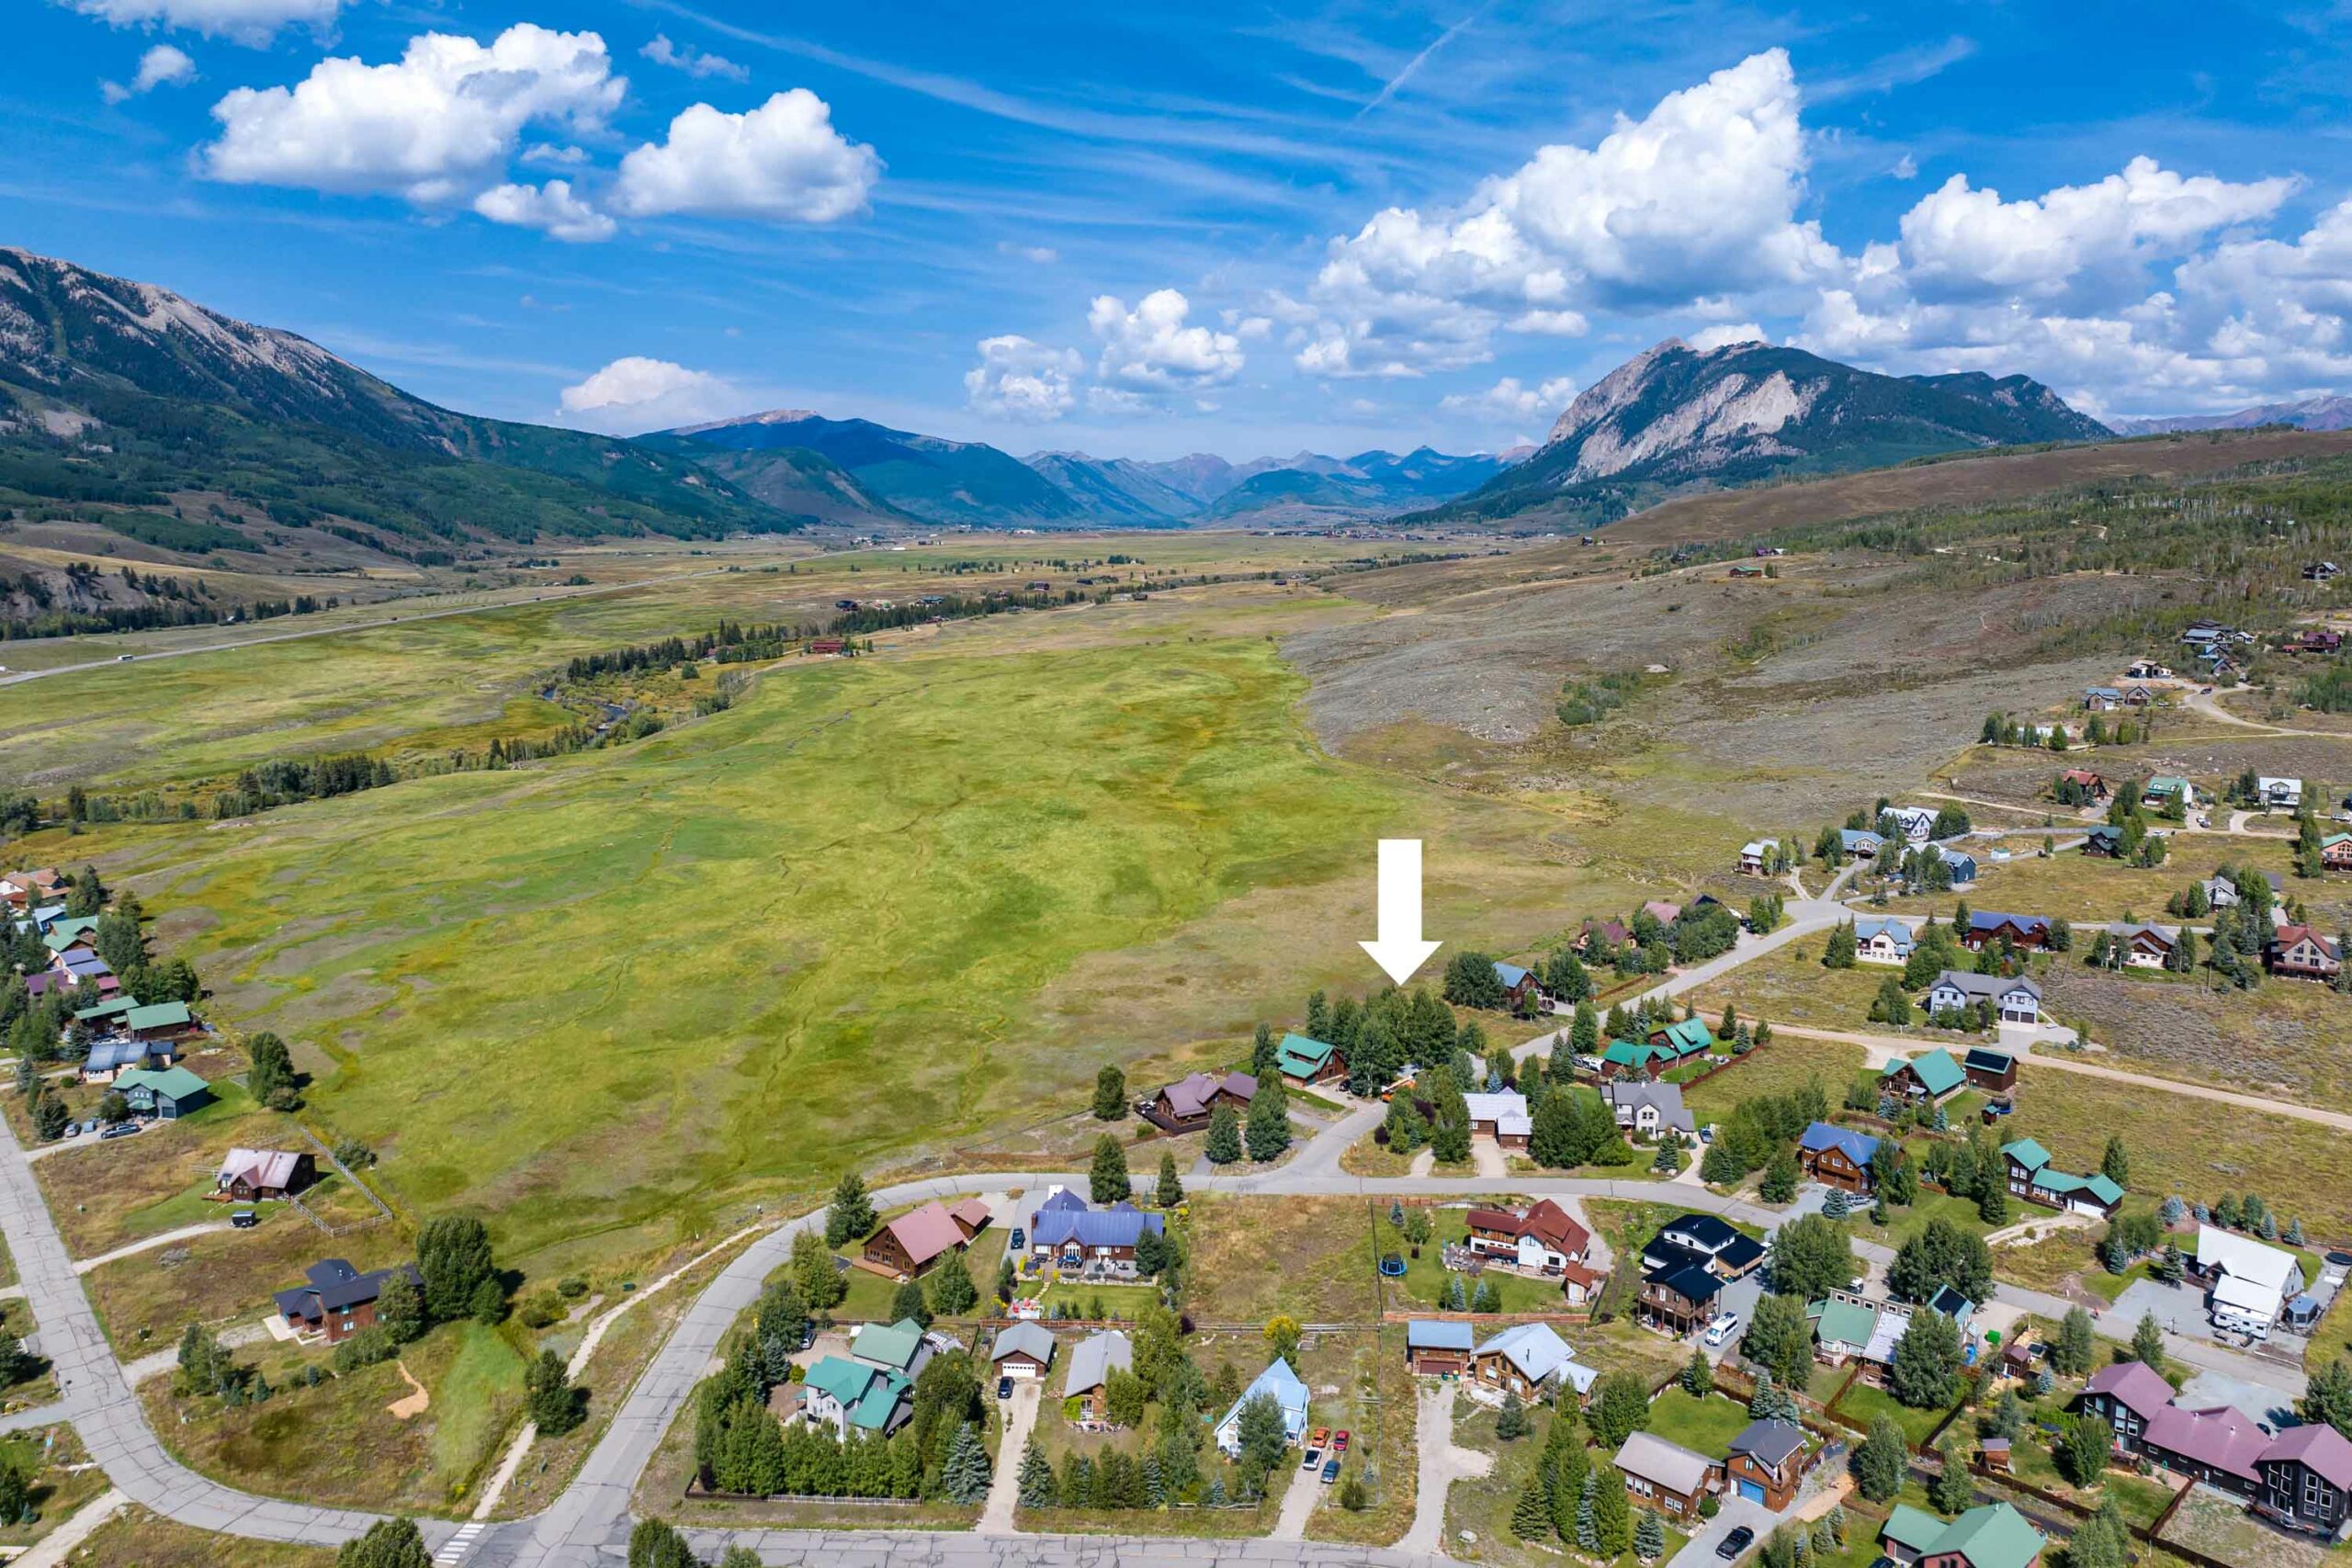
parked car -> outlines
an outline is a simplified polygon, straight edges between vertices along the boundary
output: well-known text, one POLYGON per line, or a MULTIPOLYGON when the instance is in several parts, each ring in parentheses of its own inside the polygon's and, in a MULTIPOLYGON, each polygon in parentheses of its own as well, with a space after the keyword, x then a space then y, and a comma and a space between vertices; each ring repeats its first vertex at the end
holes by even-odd
POLYGON ((236 1228, 244 1229, 254 1228, 259 1223, 258 1213, 251 1210, 241 1210, 232 1213, 231 1223, 236 1228))
POLYGON ((1350 1445, 1350 1433, 1344 1428, 1336 1433, 1333 1441, 1333 1452, 1345 1454, 1350 1445))
POLYGON ((1013 1380, 1009 1375, 999 1378, 996 1395, 1000 1401, 1011 1400, 1013 1393, 1013 1380))
POLYGON ((1301 1470, 1312 1472, 1317 1468, 1323 1457, 1319 1450, 1309 1448, 1304 1452, 1301 1470))
POLYGON ((1710 1347, 1720 1347, 1727 1343, 1736 1333, 1740 1321, 1737 1314, 1727 1312, 1719 1314, 1710 1322, 1704 1335, 1705 1341, 1710 1347))
POLYGON ((1716 1556, 1726 1561, 1736 1560, 1756 1540, 1753 1528, 1743 1525, 1734 1529, 1716 1548, 1716 1556))
POLYGON ((100 1134, 101 1139, 111 1139, 132 1134, 140 1130, 136 1122, 121 1122, 107 1126, 100 1134))
POLYGON ((1025 1250, 1025 1237, 1023 1229, 1017 1226, 1011 1231, 1010 1243, 1011 1249, 1017 1254, 1025 1250))
POLYGON ((1336 1457, 1326 1461, 1321 1472, 1320 1481, 1322 1484, 1329 1485, 1336 1482, 1340 1472, 1341 1461, 1336 1457))
POLYGON ((1330 1430, 1327 1427, 1319 1427, 1315 1429, 1308 1440, 1308 1447, 1321 1448, 1329 1445, 1330 1438, 1330 1430))

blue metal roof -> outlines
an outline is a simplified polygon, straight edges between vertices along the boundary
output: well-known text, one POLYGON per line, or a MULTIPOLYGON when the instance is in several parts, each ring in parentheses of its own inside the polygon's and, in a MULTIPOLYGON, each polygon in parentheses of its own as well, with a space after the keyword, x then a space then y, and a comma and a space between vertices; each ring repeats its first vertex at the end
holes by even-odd
POLYGON ((1841 1128, 1824 1122, 1815 1122, 1807 1127, 1800 1138, 1800 1145, 1807 1151, 1820 1153, 1835 1147, 1857 1166, 1868 1168, 1881 1142, 1876 1138, 1850 1129, 1841 1128))

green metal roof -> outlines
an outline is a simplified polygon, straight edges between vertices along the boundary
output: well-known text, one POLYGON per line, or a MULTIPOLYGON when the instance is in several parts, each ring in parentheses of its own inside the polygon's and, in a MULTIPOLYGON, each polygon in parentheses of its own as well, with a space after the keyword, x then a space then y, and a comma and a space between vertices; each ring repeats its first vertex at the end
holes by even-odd
POLYGON ((135 997, 124 995, 88 1008, 77 1010, 74 1016, 78 1020, 85 1021, 128 1012, 138 1008, 141 1005, 135 997))
POLYGON ((175 1001, 139 1007, 130 1010, 123 1017, 124 1027, 134 1032, 144 1029, 185 1025, 192 1021, 192 1015, 185 1003, 175 1001))
POLYGON ((1612 1065, 1634 1067, 1645 1066, 1654 1057, 1671 1058, 1673 1054, 1665 1048, 1636 1041, 1618 1040, 1612 1042, 1602 1055, 1602 1061, 1612 1065))
POLYGON ((1279 1070, 1291 1076, 1305 1077, 1321 1069, 1329 1060, 1335 1048, 1331 1044, 1293 1032, 1285 1033, 1276 1051, 1276 1064, 1279 1070))
POLYGON ((1898 1503, 1894 1506, 1881 1533, 1883 1539, 1894 1541, 1917 1552, 1924 1552, 1929 1545, 1939 1540, 1948 1528, 1945 1521, 1909 1505, 1898 1503))
POLYGON ((1973 1507, 1957 1518, 1929 1550, 1935 1556, 1956 1551, 1973 1568, 2027 1568, 2041 1551, 2047 1541, 2014 1507, 2005 1503, 1973 1507))
POLYGON ((1930 1095, 1939 1097, 1960 1088, 1965 1081, 1965 1073, 1957 1061, 1944 1048, 1939 1047, 1906 1062, 1899 1058, 1890 1062, 1882 1073, 1883 1078, 1894 1076, 1906 1066, 1911 1068, 1930 1095))
POLYGON ((182 1065, 162 1069, 131 1068, 118 1075, 113 1087, 126 1091, 131 1087, 144 1087, 158 1094, 177 1100, 209 1091, 209 1083, 182 1065))
POLYGON ((1708 1049, 1714 1042, 1714 1038, 1704 1020, 1693 1018, 1684 1020, 1666 1025, 1663 1032, 1678 1055, 1686 1055, 1708 1049))
POLYGON ((2177 794, 2187 788, 2187 781, 2179 776, 2159 775, 2150 778, 2143 793, 2155 794, 2177 794))
POLYGON ((890 1325, 867 1325, 858 1331, 854 1343, 854 1353, 860 1360, 903 1370, 911 1363, 921 1345, 923 1331, 922 1326, 910 1317, 890 1325))
POLYGON ((2003 1145, 2000 1152, 2007 1157, 2022 1166, 2030 1171, 2039 1171, 2050 1163, 2052 1156, 2038 1142, 2030 1138, 2023 1138, 2003 1145))
POLYGON ((1807 1311, 1815 1319, 1816 1337, 1819 1342, 1867 1346, 1871 1340, 1878 1315, 1868 1308, 1850 1302, 1830 1300, 1813 1304, 1807 1311))
POLYGON ((2123 1195, 2122 1189, 2103 1174, 2084 1175, 2053 1169, 2044 1169, 2036 1175, 2035 1183, 2046 1190, 2061 1195, 2079 1191, 2086 1191, 2106 1205, 2120 1202, 2123 1195))

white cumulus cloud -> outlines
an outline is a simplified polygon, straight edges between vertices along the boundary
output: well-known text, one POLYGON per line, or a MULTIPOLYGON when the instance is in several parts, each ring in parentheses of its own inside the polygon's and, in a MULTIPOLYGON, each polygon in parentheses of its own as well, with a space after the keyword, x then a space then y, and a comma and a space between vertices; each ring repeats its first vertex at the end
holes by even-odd
POLYGON ((118 26, 169 27, 257 47, 266 45, 278 29, 290 24, 303 24, 315 29, 325 28, 335 17, 342 0, 73 0, 74 9, 118 26))
POLYGON ((1148 293, 1132 310, 1116 296, 1096 296, 1089 310, 1089 325, 1102 344, 1096 373, 1100 381, 1113 389, 1137 394, 1196 391, 1231 382, 1246 363, 1238 335, 1187 322, 1191 305, 1183 294, 1170 288, 1148 293))
POLYGON ((740 83, 749 81, 750 73, 747 67, 720 56, 694 49, 691 45, 681 49, 663 34, 658 33, 639 51, 644 58, 698 78, 716 76, 740 83))
POLYGON ((862 211, 884 165, 872 147, 845 140, 831 125, 830 107, 806 88, 775 93, 760 107, 742 114, 727 113, 700 103, 674 117, 664 141, 641 145, 623 159, 614 194, 619 210, 634 216, 683 213, 811 222, 830 222, 862 211))
POLYGON ((560 410, 566 422, 616 434, 640 433, 732 412, 735 392, 724 378, 672 362, 642 356, 626 356, 615 359, 582 381, 560 390, 560 410))
POLYGON ((575 243, 602 241, 610 238, 616 229, 614 220, 574 195, 570 181, 552 178, 537 187, 526 184, 503 184, 477 196, 472 204, 474 211, 492 221, 540 231, 558 240, 575 243))
POLYGON ((1026 423, 1046 423, 1059 419, 1076 405, 1071 378, 1082 369, 1083 358, 1074 350, 1054 348, 1014 333, 987 338, 977 344, 981 361, 963 377, 968 408, 986 416, 1026 423))
POLYGON ((1431 215, 1395 207, 1375 214, 1354 236, 1335 241, 1302 306, 1314 321, 1296 356, 1301 369, 1326 376, 1408 376, 1486 360, 1498 330, 1571 335, 1584 332, 1589 310, 1658 308, 1710 295, 1803 285, 1834 276, 1840 258, 1814 222, 1797 220, 1808 161, 1797 84, 1785 51, 1763 51, 1662 99, 1639 121, 1621 115, 1611 132, 1592 146, 1546 145, 1517 170, 1484 180, 1459 208, 1431 215))
POLYGON ((1499 422, 1520 421, 1539 416, 1549 418, 1565 409, 1576 392, 1575 381, 1568 378, 1549 378, 1531 387, 1513 377, 1504 377, 1483 391, 1450 394, 1441 400, 1441 408, 1449 412, 1467 413, 1499 422))
POLYGON ((111 82, 102 83, 102 92, 107 103, 120 103, 133 96, 142 95, 160 85, 185 84, 196 75, 193 59, 184 51, 169 44, 156 44, 142 53, 134 79, 128 85, 111 82))
POLYGON ((390 193, 424 205, 462 199, 498 182, 526 126, 541 122, 583 132, 597 130, 622 98, 627 84, 612 74, 605 44, 594 32, 564 33, 517 23, 485 46, 469 38, 430 32, 413 39, 397 62, 371 66, 355 57, 324 59, 296 86, 232 90, 212 109, 222 133, 200 152, 202 170, 217 180, 355 193, 390 193))
POLYGON ((1691 346, 1702 351, 1709 351, 1736 344, 1769 341, 1768 335, 1761 327, 1753 322, 1711 325, 1689 334, 1687 340, 1691 346))

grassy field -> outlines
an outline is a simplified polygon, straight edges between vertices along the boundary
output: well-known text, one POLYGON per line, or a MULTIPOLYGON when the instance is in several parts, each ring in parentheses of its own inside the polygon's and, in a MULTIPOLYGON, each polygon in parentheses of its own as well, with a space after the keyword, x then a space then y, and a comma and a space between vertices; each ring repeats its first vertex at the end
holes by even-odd
MULTIPOLYGON (((1401 1234, 1389 1225, 1385 1210, 1377 1212, 1378 1248, 1383 1255, 1392 1251, 1407 1258, 1407 1273, 1401 1280, 1384 1281, 1399 1300, 1393 1304, 1402 1307, 1436 1307, 1450 1276, 1442 1260, 1444 1245, 1463 1242, 1469 1234, 1465 1210, 1455 1208, 1431 1209, 1432 1236, 1415 1258, 1401 1234)), ((1495 1269, 1479 1277, 1496 1287, 1500 1302, 1499 1310, 1506 1313, 1564 1312, 1567 1309, 1558 1282, 1525 1278, 1495 1269)), ((1477 1283, 1463 1275, 1465 1291, 1476 1291, 1477 1283)))
POLYGON ((1370 1495, 1367 1507, 1352 1513, 1337 1506, 1337 1483, 1307 1519, 1307 1538, 1370 1546, 1393 1544, 1408 1529, 1415 1511, 1418 1481, 1416 1381, 1406 1365, 1401 1325, 1372 1332, 1320 1336, 1302 1354, 1301 1374, 1311 1391, 1310 1427, 1349 1431, 1351 1439, 1341 1475, 1361 1474, 1370 1495))
POLYGON ((1184 1310, 1197 1323, 1260 1325, 1277 1313, 1286 1313, 1303 1323, 1371 1324, 1378 1319, 1380 1293, 1373 1243, 1375 1207, 1365 1199, 1264 1198, 1204 1193, 1192 1199, 1192 1263, 1184 1310))
POLYGON ((338 1376, 311 1389, 281 1382, 273 1397, 262 1404, 221 1410, 209 1401, 186 1403, 187 1425, 168 1379, 154 1380, 141 1388, 157 1430, 200 1471, 245 1489, 327 1505, 403 1510, 440 1510, 460 1504, 491 1461, 522 1403, 523 1359, 500 1331, 469 1322, 444 1326, 403 1349, 401 1359, 338 1376), (402 1421, 387 1407, 410 1392, 401 1366, 430 1393, 426 1413, 402 1421))
POLYGON ((1700 1399, 1679 1388, 1669 1389, 1652 1403, 1645 1430, 1718 1461, 1727 1457, 1731 1442, 1750 1424, 1751 1418, 1743 1405, 1718 1393, 1700 1399))
POLYGON ((75 1560, 133 1568, 333 1568, 337 1553, 332 1549, 288 1545, 206 1531, 174 1522, 134 1505, 96 1529, 77 1553, 75 1560))
MULTIPOLYGON (((2284 874, 2289 870, 2286 848, 2279 841, 2183 832, 2170 838, 2167 863, 2153 869, 2137 869, 2116 860, 2065 851, 2045 859, 2030 850, 2006 863, 1983 862, 1980 882, 1962 896, 1972 910, 2040 914, 2081 924, 2103 923, 2122 919, 2163 919, 2165 901, 2192 882, 2209 876, 2224 862, 2284 874)), ((1940 921, 1951 915, 1956 895, 1940 894, 1930 897, 1893 898, 1889 909, 1915 914, 1933 911, 1940 921)))
POLYGON ((1229 1054, 1258 1016, 1291 1017, 1313 984, 1361 983, 1366 967, 1344 930, 1370 897, 1368 841, 1408 821, 1446 845, 1429 863, 1430 906, 1504 942, 1555 928, 1557 894, 1577 874, 1499 850, 1536 832, 1539 813, 1407 784, 1320 756, 1290 712, 1298 686, 1265 641, 1140 639, 1074 649, 836 663, 774 677, 734 710, 629 747, 518 772, 447 776, 268 814, 239 832, 125 828, 100 843, 221 991, 215 1010, 288 1035, 318 1071, 310 1103, 334 1127, 373 1143, 390 1195, 413 1212, 460 1203, 492 1213, 505 1255, 650 1224, 659 1239, 709 1229, 715 1211, 750 1192, 813 1194, 836 1170, 948 1143, 1080 1096, 1108 1038, 1133 1062, 1229 1054), (476 1091, 486 1063, 505 1090, 476 1091))

